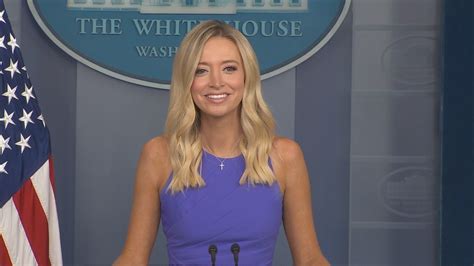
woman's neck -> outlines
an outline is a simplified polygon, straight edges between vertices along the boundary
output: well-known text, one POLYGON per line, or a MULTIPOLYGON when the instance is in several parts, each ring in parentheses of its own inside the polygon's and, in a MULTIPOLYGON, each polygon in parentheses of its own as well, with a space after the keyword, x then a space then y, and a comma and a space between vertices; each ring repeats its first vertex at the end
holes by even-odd
POLYGON ((240 123, 240 119, 232 118, 210 118, 206 117, 201 119, 200 133, 202 145, 204 149, 219 157, 231 157, 239 155, 241 153, 239 149, 239 143, 242 137, 242 129, 240 123))

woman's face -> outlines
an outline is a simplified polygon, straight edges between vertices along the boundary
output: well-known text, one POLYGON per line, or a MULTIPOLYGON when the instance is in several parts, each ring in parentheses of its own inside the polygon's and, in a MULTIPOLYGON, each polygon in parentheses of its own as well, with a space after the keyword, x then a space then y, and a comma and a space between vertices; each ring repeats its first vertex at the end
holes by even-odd
POLYGON ((221 37, 213 37, 205 43, 199 63, 195 72, 195 76, 191 88, 191 93, 194 102, 201 112, 201 117, 210 116, 215 118, 236 115, 238 118, 239 107, 243 97, 244 85, 244 72, 242 60, 237 46, 231 40, 221 37))

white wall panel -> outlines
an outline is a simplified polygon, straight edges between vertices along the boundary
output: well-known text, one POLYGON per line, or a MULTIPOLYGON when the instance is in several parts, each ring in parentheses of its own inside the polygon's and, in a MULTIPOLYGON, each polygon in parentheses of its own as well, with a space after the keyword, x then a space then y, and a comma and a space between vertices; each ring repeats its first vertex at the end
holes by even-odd
POLYGON ((439 129, 440 43, 440 0, 353 0, 354 19, 352 75, 351 126, 350 228, 349 262, 354 265, 433 265, 437 263, 438 230, 439 192, 439 157, 440 135, 439 129))

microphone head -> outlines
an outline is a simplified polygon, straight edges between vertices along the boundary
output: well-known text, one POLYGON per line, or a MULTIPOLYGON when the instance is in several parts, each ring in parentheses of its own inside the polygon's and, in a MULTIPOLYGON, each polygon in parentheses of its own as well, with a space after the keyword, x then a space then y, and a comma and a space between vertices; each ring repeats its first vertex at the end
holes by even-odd
POLYGON ((240 251, 240 247, 237 243, 233 243, 235 244, 232 244, 231 248, 231 252, 234 254, 238 254, 240 251))
POLYGON ((212 254, 216 254, 218 250, 217 251, 217 246, 213 244, 211 244, 208 249, 209 253, 212 254))

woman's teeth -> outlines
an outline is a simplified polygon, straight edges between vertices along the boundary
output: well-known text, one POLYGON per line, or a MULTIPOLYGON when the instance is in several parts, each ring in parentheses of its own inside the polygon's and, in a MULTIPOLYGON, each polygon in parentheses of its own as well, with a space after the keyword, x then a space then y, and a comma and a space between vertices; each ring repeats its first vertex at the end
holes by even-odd
POLYGON ((207 95, 206 97, 210 98, 211 99, 221 99, 227 97, 227 94, 217 94, 213 95, 207 95))

